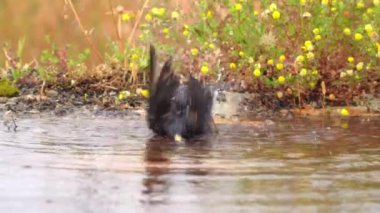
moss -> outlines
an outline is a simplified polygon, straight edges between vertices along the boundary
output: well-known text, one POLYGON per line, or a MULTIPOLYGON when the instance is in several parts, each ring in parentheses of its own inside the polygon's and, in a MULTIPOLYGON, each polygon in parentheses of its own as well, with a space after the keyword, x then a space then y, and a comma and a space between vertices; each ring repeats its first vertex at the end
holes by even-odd
POLYGON ((5 79, 0 79, 0 97, 11 97, 15 96, 19 94, 19 89, 15 86, 12 85, 9 80, 5 79))

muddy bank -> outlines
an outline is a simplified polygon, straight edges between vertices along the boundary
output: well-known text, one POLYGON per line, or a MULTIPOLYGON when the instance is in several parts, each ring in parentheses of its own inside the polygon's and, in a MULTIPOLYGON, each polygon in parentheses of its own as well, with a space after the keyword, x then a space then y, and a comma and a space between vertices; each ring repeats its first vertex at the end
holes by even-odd
MULTIPOLYGON (((33 114, 48 113, 57 116, 62 116, 76 112, 83 112, 94 115, 117 116, 132 115, 146 115, 144 110, 147 106, 147 102, 146 98, 140 95, 131 95, 129 98, 121 100, 116 92, 110 92, 97 95, 84 95, 76 93, 72 91, 46 90, 44 96, 36 92, 23 92, 19 96, 10 98, 4 97, 0 97, 0 111, 4 112, 7 104, 18 113, 24 115, 33 114)), ((336 106, 323 108, 311 106, 312 104, 299 108, 291 104, 286 103, 282 100, 271 96, 270 94, 266 95, 225 91, 214 91, 214 101, 213 112, 217 121, 222 123, 256 119, 275 119, 311 116, 341 116, 341 109, 346 108, 349 112, 349 116, 375 116, 380 114, 380 98, 374 98, 369 102, 363 105, 344 107, 346 106, 336 106)))

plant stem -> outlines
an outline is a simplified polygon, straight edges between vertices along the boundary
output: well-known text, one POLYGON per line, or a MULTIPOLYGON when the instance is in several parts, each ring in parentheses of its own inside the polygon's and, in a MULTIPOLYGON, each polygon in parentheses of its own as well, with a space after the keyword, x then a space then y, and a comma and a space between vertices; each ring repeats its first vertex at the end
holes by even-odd
POLYGON ((114 8, 113 7, 112 0, 108 0, 110 11, 111 9, 111 14, 113 23, 115 30, 115 31, 119 45, 119 51, 121 51, 122 47, 122 37, 121 32, 120 32, 118 27, 117 20, 115 18, 114 8))
POLYGON ((70 7, 78 24, 80 28, 80 29, 84 35, 85 39, 89 46, 92 50, 99 61, 103 63, 104 61, 100 53, 93 43, 89 36, 89 34, 87 30, 86 31, 83 25, 82 26, 81 20, 72 2, 72 0, 65 0, 66 2, 70 7))
POLYGON ((141 21, 141 18, 143 13, 149 2, 149 0, 145 0, 144 4, 143 5, 136 18, 136 20, 133 27, 129 37, 128 40, 129 43, 133 42, 132 41, 137 28, 137 27, 141 21))

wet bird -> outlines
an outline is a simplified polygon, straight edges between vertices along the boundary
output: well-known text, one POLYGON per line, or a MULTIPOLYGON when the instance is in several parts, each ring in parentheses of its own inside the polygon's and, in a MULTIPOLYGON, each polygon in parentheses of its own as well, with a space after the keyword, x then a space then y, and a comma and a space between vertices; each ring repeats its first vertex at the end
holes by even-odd
POLYGON ((213 101, 213 94, 211 88, 204 85, 190 74, 187 84, 181 84, 179 76, 174 73, 171 68, 172 58, 167 60, 160 71, 157 70, 156 53, 154 46, 150 45, 150 88, 149 106, 147 110, 147 117, 149 128, 159 135, 163 136, 167 136, 177 141, 182 141, 183 138, 188 139, 214 132, 215 128, 211 112, 213 101))
POLYGON ((17 115, 14 109, 8 104, 6 104, 6 111, 3 115, 3 123, 8 129, 9 132, 13 126, 13 130, 16 131, 18 126, 17 127, 16 121, 17 115))

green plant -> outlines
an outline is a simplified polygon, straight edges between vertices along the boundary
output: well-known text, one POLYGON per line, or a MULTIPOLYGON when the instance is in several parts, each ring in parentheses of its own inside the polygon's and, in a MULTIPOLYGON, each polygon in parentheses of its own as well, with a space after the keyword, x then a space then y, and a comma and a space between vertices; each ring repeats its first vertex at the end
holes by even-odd
POLYGON ((12 97, 17 95, 18 93, 19 95, 19 90, 16 86, 12 85, 12 84, 9 80, 5 79, 0 79, 0 97, 12 97))

